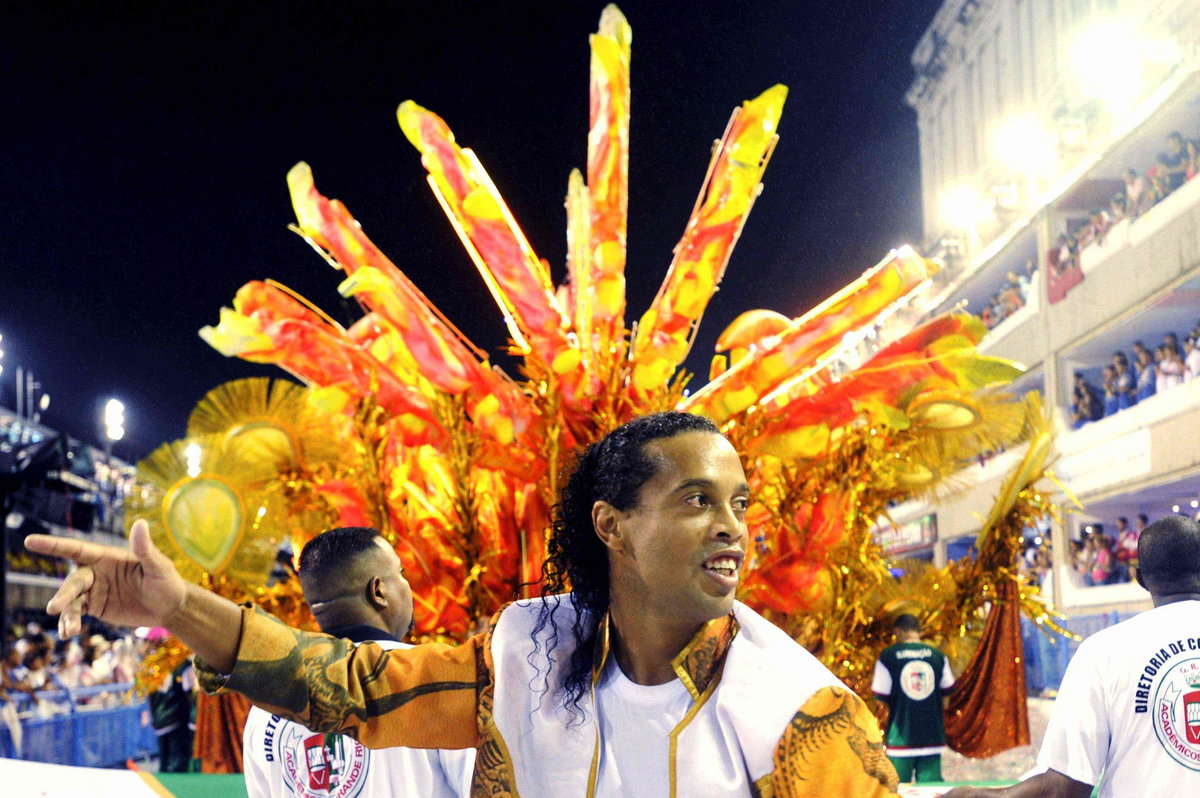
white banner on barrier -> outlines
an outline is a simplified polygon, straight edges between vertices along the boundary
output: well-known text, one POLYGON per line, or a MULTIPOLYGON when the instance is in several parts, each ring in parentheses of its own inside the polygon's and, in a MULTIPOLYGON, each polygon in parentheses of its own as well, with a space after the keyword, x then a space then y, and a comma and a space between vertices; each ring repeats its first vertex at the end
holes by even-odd
POLYGON ((164 788, 150 775, 139 771, 75 767, 19 760, 0 758, 0 780, 5 798, 25 798, 32 795, 41 798, 77 798, 81 796, 120 796, 124 798, 169 798, 172 794, 164 788))

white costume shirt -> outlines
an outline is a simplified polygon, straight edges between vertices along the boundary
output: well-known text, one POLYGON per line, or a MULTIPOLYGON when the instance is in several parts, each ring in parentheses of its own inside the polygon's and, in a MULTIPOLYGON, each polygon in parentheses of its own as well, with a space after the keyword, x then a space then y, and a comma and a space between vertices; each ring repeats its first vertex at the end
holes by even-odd
MULTIPOLYGON (((578 702, 586 717, 574 719, 555 701, 539 693, 543 677, 553 686, 560 684, 573 640, 560 638, 551 674, 538 674, 530 664, 535 638, 543 652, 552 629, 534 631, 540 599, 511 604, 501 615, 492 639, 496 686, 495 723, 508 748, 522 796, 585 796, 591 767, 596 769, 596 796, 703 798, 752 794, 754 782, 775 769, 772 758, 778 742, 799 708, 823 686, 849 690, 820 662, 777 627, 737 601, 733 611, 740 629, 730 646, 721 672, 697 702, 679 679, 659 686, 639 686, 626 679, 614 662, 608 662, 593 699, 587 694, 578 702)), ((574 609, 565 601, 558 607, 555 626, 565 630, 574 618, 574 609)))
MULTIPOLYGON (((244 749, 243 756, 247 793, 252 798, 455 798, 469 797, 475 757, 475 750, 430 750, 403 748, 370 750, 348 736, 316 733, 299 724, 254 707, 249 712, 243 736, 244 749)), ((384 649, 407 648, 412 646, 392 641, 375 641, 384 649)))
POLYGON ((1066 670, 1037 763, 1085 784, 1101 783, 1100 798, 1135 796, 1200 795, 1200 601, 1185 601, 1161 606, 1097 633, 1083 641, 1066 670))
POLYGON ((669 798, 669 785, 667 779, 651 780, 643 777, 661 768, 662 763, 670 762, 670 733, 684 718, 692 703, 691 696, 682 682, 676 679, 664 684, 649 686, 636 684, 627 678, 616 663, 615 657, 610 657, 598 687, 598 693, 603 696, 600 717, 601 762, 606 763, 599 775, 596 794, 604 796, 634 794, 644 798, 669 798))

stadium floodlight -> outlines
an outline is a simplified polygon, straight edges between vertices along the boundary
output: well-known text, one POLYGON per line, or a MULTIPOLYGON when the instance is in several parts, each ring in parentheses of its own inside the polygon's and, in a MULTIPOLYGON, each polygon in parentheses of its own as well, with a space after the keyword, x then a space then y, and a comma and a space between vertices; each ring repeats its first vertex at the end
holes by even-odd
POLYGON ((1003 118, 996 123, 992 133, 992 150, 997 163, 1012 173, 1031 175, 1045 174, 1054 169, 1057 156, 1057 140, 1038 117, 1026 114, 1015 114, 1003 118))
POLYGON ((940 207, 942 219, 954 229, 964 231, 973 231, 993 215, 993 203, 976 189, 960 185, 946 190, 942 196, 940 207))
POLYGON ((1145 58, 1150 46, 1134 21, 1117 17, 1103 17, 1092 20, 1079 29, 1068 49, 1068 62, 1081 96, 1101 101, 1111 114, 1129 113, 1146 89, 1145 58))
POLYGON ((103 418, 106 441, 115 442, 123 439, 125 432, 124 426, 125 422, 125 407, 122 402, 114 398, 109 398, 105 405, 103 418))

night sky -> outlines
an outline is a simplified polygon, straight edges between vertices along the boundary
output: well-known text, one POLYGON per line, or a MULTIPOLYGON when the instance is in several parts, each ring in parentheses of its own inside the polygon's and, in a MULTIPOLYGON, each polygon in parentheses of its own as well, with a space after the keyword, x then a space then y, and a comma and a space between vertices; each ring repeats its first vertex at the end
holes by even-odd
MULTIPOLYGON (((7 120, 0 135, 0 327, 5 353, 0 405, 14 407, 14 367, 30 367, 53 399, 44 421, 89 442, 97 442, 99 406, 111 394, 127 403, 128 433, 114 453, 133 461, 183 432, 190 407, 209 389, 230 378, 284 372, 221 357, 196 336, 248 279, 276 278, 347 324, 359 313, 335 293, 341 277, 285 226, 293 220, 284 174, 298 160, 310 163, 321 193, 343 200, 379 246, 480 346, 494 353, 506 340, 501 317, 427 186, 419 158, 394 121, 396 105, 410 98, 440 114, 480 157, 536 248, 561 282, 565 260, 565 191, 569 169, 586 165, 588 34, 595 30, 604 3, 206 2, 44 2, 5 5, 0 63, 0 95, 7 120)), ((713 141, 721 135, 733 107, 780 81, 791 89, 763 193, 752 214, 687 365, 705 374, 716 336, 740 311, 762 306, 797 316, 879 260, 891 246, 921 237, 916 120, 902 98, 912 79, 909 55, 942 0, 683 2, 620 3, 633 28, 628 314, 640 317, 661 282, 704 175, 713 141)))

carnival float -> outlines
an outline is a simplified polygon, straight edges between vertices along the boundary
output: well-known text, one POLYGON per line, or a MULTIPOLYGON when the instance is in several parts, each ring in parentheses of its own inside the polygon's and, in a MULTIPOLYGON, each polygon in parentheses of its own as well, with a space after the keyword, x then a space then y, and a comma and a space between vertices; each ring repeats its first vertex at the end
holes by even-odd
MULTIPOLYGON (((970 755, 986 755, 1026 740, 1019 614, 1055 625, 1014 571, 1024 528, 1053 510, 1043 492, 1054 430, 1035 393, 1020 399, 1004 390, 1021 369, 977 351, 985 326, 961 312, 898 329, 880 324, 914 299, 940 267, 905 246, 796 319, 763 309, 749 309, 720 335, 708 375, 698 376, 682 366, 761 188, 788 90, 776 85, 736 109, 715 148, 692 211, 654 301, 639 315, 626 305, 626 281, 648 279, 652 265, 626 266, 631 30, 618 8, 608 6, 592 39, 587 167, 567 177, 567 280, 556 286, 480 161, 436 114, 408 100, 398 108, 399 128, 420 154, 431 189, 491 294, 508 330, 507 370, 467 339, 372 240, 343 203, 320 194, 309 166, 300 162, 287 175, 299 235, 344 276, 337 290, 360 305, 363 315, 347 328, 288 288, 268 279, 246 283, 202 337, 223 355, 277 365, 296 380, 244 379, 215 388, 196 405, 184 440, 164 444, 138 466, 142 485, 132 516, 150 519, 155 541, 190 579, 237 600, 253 601, 296 625, 312 627, 295 579, 267 585, 276 552, 336 525, 374 525, 396 549, 415 594, 416 638, 461 641, 506 602, 539 592, 552 504, 573 452, 631 418, 669 408, 702 414, 716 422, 741 453, 755 499, 746 516, 751 542, 739 596, 803 644, 860 694, 868 695, 872 665, 900 611, 914 612, 963 675, 947 723, 953 746, 970 755), (888 560, 872 534, 896 502, 954 491, 960 470, 988 454, 1021 446, 1025 453, 987 515, 973 555, 944 567, 888 560)), ((235 769, 239 760, 236 699, 202 699, 198 749, 208 770, 235 769)), ((188 652, 170 640, 144 666, 139 682, 148 690, 188 652)))

